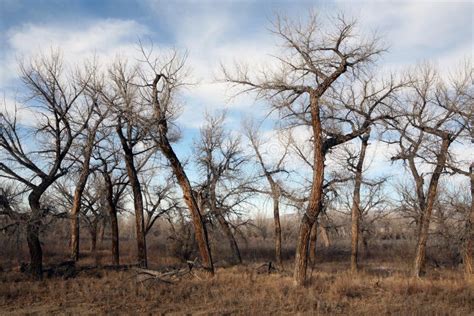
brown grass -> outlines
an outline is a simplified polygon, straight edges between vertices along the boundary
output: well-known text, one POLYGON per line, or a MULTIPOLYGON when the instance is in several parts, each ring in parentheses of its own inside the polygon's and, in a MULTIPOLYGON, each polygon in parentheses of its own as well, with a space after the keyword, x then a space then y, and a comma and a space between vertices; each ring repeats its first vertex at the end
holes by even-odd
POLYGON ((443 277, 431 276, 417 281, 399 273, 395 273, 389 276, 381 276, 376 273, 366 271, 354 276, 346 272, 324 272, 331 269, 327 264, 321 264, 319 270, 313 272, 310 282, 306 288, 295 287, 289 272, 266 274, 258 274, 257 263, 235 267, 219 268, 215 276, 210 278, 200 274, 200 278, 183 279, 172 284, 167 284, 154 280, 143 283, 137 283, 133 272, 129 271, 118 272, 101 270, 83 271, 76 278, 64 280, 59 278, 48 279, 41 282, 28 281, 24 275, 12 272, 2 274, 0 281, 0 314, 101 314, 105 313, 120 314, 150 313, 163 314, 322 314, 381 315, 385 314, 406 315, 468 315, 474 311, 474 281, 467 279, 459 272, 446 270, 442 272, 443 277))

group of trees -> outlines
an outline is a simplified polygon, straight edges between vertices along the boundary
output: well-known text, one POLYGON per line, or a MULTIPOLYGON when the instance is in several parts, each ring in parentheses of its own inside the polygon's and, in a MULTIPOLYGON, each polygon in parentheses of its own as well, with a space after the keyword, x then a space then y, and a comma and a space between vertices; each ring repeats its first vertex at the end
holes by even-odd
POLYGON ((3 109, 0 119, 0 176, 3 180, 0 204, 0 214, 8 219, 4 230, 19 224, 24 225, 31 259, 30 270, 37 279, 43 275, 40 233, 48 216, 67 216, 70 221, 70 251, 72 260, 79 260, 79 228, 80 218, 90 228, 94 249, 100 223, 107 217, 110 224, 113 264, 119 264, 119 242, 118 213, 133 208, 137 248, 137 264, 147 268, 146 235, 159 217, 168 216, 169 220, 178 213, 181 220, 184 209, 191 222, 202 265, 212 274, 214 269, 207 227, 215 221, 231 250, 234 263, 242 263, 234 219, 250 208, 251 197, 257 194, 269 196, 273 204, 275 247, 275 260, 279 266, 283 266, 280 215, 280 205, 288 205, 301 211, 294 269, 295 284, 304 285, 309 258, 313 255, 320 219, 331 204, 333 208, 344 205, 337 192, 351 187, 346 203, 351 215, 351 270, 357 272, 360 234, 368 222, 368 213, 378 211, 387 198, 381 194, 386 179, 367 177, 367 151, 373 139, 397 149, 391 161, 402 161, 412 176, 415 190, 407 191, 406 206, 412 211, 417 237, 413 274, 418 277, 423 271, 430 224, 436 205, 440 178, 445 174, 458 174, 471 178, 471 205, 464 212, 464 265, 472 274, 472 249, 474 213, 472 198, 474 188, 473 165, 468 168, 453 149, 471 141, 473 133, 473 72, 471 62, 466 62, 455 75, 443 76, 431 65, 418 66, 408 73, 383 76, 375 61, 385 50, 379 38, 359 36, 355 22, 341 17, 324 22, 312 13, 304 23, 277 18, 273 25, 273 33, 281 40, 282 48, 275 64, 252 72, 247 65, 222 66, 222 80, 239 93, 250 93, 270 104, 269 118, 276 117, 275 133, 280 150, 270 155, 264 151, 265 140, 255 121, 245 121, 242 135, 225 129, 225 112, 207 115, 194 146, 192 160, 201 180, 192 183, 186 172, 186 163, 178 158, 173 145, 181 136, 176 122, 181 106, 179 95, 187 80, 186 56, 174 51, 158 53, 141 45, 141 57, 137 60, 118 60, 107 67, 92 60, 74 71, 63 64, 60 54, 56 52, 22 63, 20 69, 27 103, 3 109), (30 125, 21 122, 22 109, 25 105, 36 120, 30 125), (337 155, 342 172, 331 170, 326 163, 337 155), (250 152, 244 149, 244 142, 249 143, 250 152))

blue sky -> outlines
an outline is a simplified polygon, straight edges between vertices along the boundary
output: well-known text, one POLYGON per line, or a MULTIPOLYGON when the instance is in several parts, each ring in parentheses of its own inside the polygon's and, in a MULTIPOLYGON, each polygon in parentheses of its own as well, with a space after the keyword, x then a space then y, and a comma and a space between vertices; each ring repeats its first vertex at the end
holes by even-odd
MULTIPOLYGON (((231 99, 226 85, 215 83, 215 78, 219 77, 218 66, 238 60, 257 66, 270 61, 269 55, 277 51, 276 41, 268 31, 273 15, 278 13, 293 17, 304 16, 310 8, 324 16, 330 16, 342 12, 347 15, 359 18, 361 30, 365 32, 376 31, 383 36, 390 49, 380 62, 384 70, 400 70, 419 62, 428 60, 434 62, 444 71, 453 68, 462 58, 473 57, 474 1, 284 1, 225 1, 95 0, 48 0, 0 0, 0 92, 10 104, 18 88, 16 61, 21 56, 29 56, 53 46, 60 46, 67 61, 76 62, 95 53, 106 59, 111 59, 118 54, 133 52, 138 38, 151 40, 159 47, 175 47, 189 52, 189 65, 193 70, 194 79, 200 83, 184 92, 185 107, 179 122, 184 138, 177 148, 181 158, 190 154, 190 144, 197 133, 204 110, 229 109, 229 128, 239 129, 242 116, 262 117, 266 110, 266 105, 261 102, 255 102, 251 95, 231 99)), ((374 147, 373 155, 379 154, 372 164, 382 170, 388 165, 380 153, 384 149, 374 147)))

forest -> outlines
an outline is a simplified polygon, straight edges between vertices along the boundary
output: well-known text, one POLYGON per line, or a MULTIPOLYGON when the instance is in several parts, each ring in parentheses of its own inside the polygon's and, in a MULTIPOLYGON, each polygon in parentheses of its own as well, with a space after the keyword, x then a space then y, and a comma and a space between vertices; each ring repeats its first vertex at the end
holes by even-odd
POLYGON ((235 55, 235 63, 221 63, 215 81, 226 86, 232 97, 249 96, 266 114, 264 118, 246 114, 234 129, 227 109, 205 111, 204 120, 184 156, 181 141, 188 129, 180 127, 178 118, 187 105, 181 93, 197 83, 189 80, 192 69, 186 49, 164 49, 149 40, 136 41, 137 58, 118 57, 103 61, 91 54, 83 62, 68 64, 59 46, 19 61, 18 98, 1 103, 0 132, 0 309, 8 313, 109 313, 140 312, 234 314, 265 313, 366 314, 467 314, 474 310, 473 248, 474 236, 474 102, 474 75, 471 58, 459 59, 457 68, 446 71, 427 59, 401 72, 389 71, 378 64, 380 57, 391 53, 383 37, 360 29, 356 20, 340 15, 329 19, 312 12, 301 20, 276 15, 269 25, 278 51, 256 69, 235 55), (399 176, 390 176, 380 170, 389 170, 399 176))

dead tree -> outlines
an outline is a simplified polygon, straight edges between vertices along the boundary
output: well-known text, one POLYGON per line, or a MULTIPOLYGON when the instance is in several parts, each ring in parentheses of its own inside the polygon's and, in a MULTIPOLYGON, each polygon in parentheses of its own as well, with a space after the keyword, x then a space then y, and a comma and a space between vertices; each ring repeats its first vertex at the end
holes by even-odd
POLYGON ((167 56, 163 54, 157 57, 152 55, 152 50, 147 50, 141 45, 144 60, 138 65, 140 73, 140 81, 137 85, 141 87, 142 102, 147 105, 146 111, 141 112, 141 119, 143 124, 151 129, 150 133, 154 143, 169 163, 178 183, 182 190, 185 202, 192 216, 195 234, 204 268, 212 274, 214 270, 207 231, 203 221, 202 214, 194 196, 191 184, 182 164, 175 152, 171 143, 178 135, 170 128, 179 112, 179 106, 176 97, 181 87, 187 83, 183 80, 187 76, 185 64, 186 57, 182 57, 175 50, 167 56))
POLYGON ((450 82, 443 80, 437 72, 430 66, 425 66, 417 69, 419 76, 413 79, 413 83, 404 106, 400 111, 403 116, 390 125, 398 132, 398 140, 392 143, 398 144, 399 153, 391 159, 406 161, 414 180, 418 206, 421 216, 418 221, 416 250, 412 274, 417 278, 424 272, 427 243, 431 216, 436 199, 439 180, 447 165, 448 158, 453 154, 450 150, 450 146, 466 128, 465 120, 460 118, 459 111, 472 105, 472 99, 466 98, 469 92, 472 74, 465 72, 459 77, 450 82), (424 162, 433 167, 430 173, 421 173, 420 168, 424 162))
POLYGON ((361 138, 361 145, 360 150, 357 161, 355 165, 349 160, 349 166, 354 173, 354 185, 352 201, 351 214, 351 270, 354 274, 358 269, 358 261, 359 239, 361 215, 361 189, 363 178, 363 167, 364 163, 369 140, 370 136, 370 128, 361 138))
MULTIPOLYGON (((111 239, 111 243, 112 265, 120 265, 120 251, 119 244, 120 240, 119 235, 118 214, 123 208, 123 202, 124 194, 129 183, 127 176, 127 172, 121 166, 120 162, 119 149, 114 147, 113 139, 104 137, 99 145, 94 152, 94 159, 100 162, 98 169, 103 181, 98 181, 102 184, 101 193, 102 191, 101 202, 105 208, 110 221, 111 239)), ((109 131, 109 135, 113 134, 109 131)))
POLYGON ((22 82, 28 91, 35 112, 39 117, 35 126, 27 127, 18 122, 17 113, 2 112, 0 116, 0 136, 1 160, 0 165, 1 177, 14 180, 23 184, 29 189, 28 202, 30 208, 26 230, 30 257, 30 266, 32 275, 37 279, 41 279, 43 274, 42 263, 43 255, 39 235, 41 224, 47 212, 42 206, 42 196, 55 181, 67 173, 71 163, 66 164, 65 159, 74 141, 82 132, 86 128, 91 112, 84 111, 82 95, 89 79, 90 73, 81 79, 77 78, 66 82, 66 76, 59 53, 54 52, 49 56, 43 56, 33 60, 28 64, 20 64, 22 82), (81 124, 75 124, 73 117, 79 115, 86 117, 81 124), (26 138, 34 133, 35 141, 26 138), (28 148, 24 145, 29 142, 28 148))
POLYGON ((204 182, 200 185, 201 194, 205 195, 204 204, 208 209, 211 216, 217 220, 220 228, 227 240, 232 253, 234 263, 242 263, 242 259, 237 241, 233 232, 231 224, 227 217, 233 212, 233 208, 226 204, 226 200, 236 193, 240 193, 241 183, 242 168, 247 160, 242 151, 240 138, 231 136, 224 128, 225 116, 225 112, 212 116, 207 114, 205 124, 200 130, 200 138, 195 143, 195 147, 197 159, 197 165, 202 174, 205 178, 204 182))
POLYGON ((245 87, 243 92, 256 92, 258 97, 272 99, 275 108, 288 123, 309 125, 311 130, 313 174, 309 201, 301 222, 297 244, 294 275, 295 283, 302 286, 305 282, 308 258, 308 247, 311 228, 321 211, 323 202, 324 162, 326 154, 333 148, 364 134, 371 124, 385 116, 378 111, 385 100, 390 99, 393 93, 399 86, 392 81, 382 85, 379 89, 375 89, 369 100, 364 100, 363 104, 349 104, 333 100, 331 93, 343 95, 347 88, 353 86, 352 77, 356 81, 364 76, 360 70, 370 65, 383 50, 377 38, 361 39, 355 32, 356 24, 341 17, 328 27, 329 31, 324 31, 317 16, 312 13, 306 23, 294 23, 278 18, 274 24, 274 33, 282 40, 288 54, 282 54, 277 57, 280 64, 276 71, 269 70, 253 77, 248 73, 247 68, 238 67, 234 73, 227 69, 223 69, 225 80, 232 84, 245 87), (351 123, 351 117, 362 117, 361 124, 357 126, 351 123))
MULTIPOLYGON (((469 215, 465 225, 463 255, 463 260, 465 271, 467 275, 474 273, 474 192, 474 161, 464 162, 464 166, 456 157, 448 157, 448 169, 457 174, 463 175, 469 178, 470 184, 470 188, 471 202, 469 215)), ((461 141, 474 143, 474 108, 472 105, 474 101, 474 94, 472 82, 473 78, 472 61, 468 61, 463 70, 463 80, 459 80, 453 84, 453 89, 459 93, 459 100, 462 100, 460 106, 454 106, 453 110, 457 112, 459 119, 465 127, 465 131, 459 135, 461 141)))
POLYGON ((79 254, 80 250, 79 243, 80 239, 79 232, 79 216, 81 205, 81 199, 91 172, 90 168, 92 153, 97 142, 96 137, 97 132, 100 126, 107 115, 109 109, 102 109, 98 102, 98 97, 97 92, 102 83, 95 80, 88 83, 89 87, 86 91, 86 96, 90 101, 93 113, 93 115, 89 120, 90 122, 82 135, 78 138, 81 142, 75 147, 79 152, 75 155, 77 161, 81 164, 74 194, 73 203, 71 209, 71 221, 70 225, 71 229, 71 238, 70 242, 71 250, 71 259, 75 261, 79 260, 79 254))
POLYGON ((148 125, 143 123, 140 119, 140 114, 146 105, 141 102, 140 95, 140 91, 135 82, 138 78, 139 73, 137 67, 128 67, 124 61, 118 61, 112 67, 109 72, 110 78, 110 86, 103 88, 100 92, 102 101, 108 105, 114 115, 114 119, 113 124, 115 132, 121 145, 122 151, 129 180, 129 184, 132 190, 135 218, 135 227, 137 246, 137 260, 140 267, 147 268, 147 251, 145 234, 144 213, 142 189, 139 176, 139 166, 144 166, 156 150, 150 139, 148 125))
POLYGON ((290 138, 288 137, 286 143, 281 145, 284 149, 282 154, 275 163, 270 166, 265 162, 261 152, 262 142, 258 135, 258 129, 249 122, 244 127, 246 134, 255 153, 259 165, 262 170, 263 176, 267 181, 270 188, 270 195, 272 199, 273 207, 274 230, 275 252, 275 259, 278 267, 282 268, 283 264, 282 255, 282 242, 280 216, 280 201, 282 197, 282 190, 281 185, 276 177, 280 173, 287 172, 283 166, 286 157, 288 153, 289 143, 290 138))
POLYGON ((142 182, 143 186, 144 207, 145 213, 145 234, 148 235, 157 220, 169 212, 179 207, 179 203, 176 198, 176 194, 174 189, 176 184, 171 177, 166 177, 162 183, 154 183, 153 181, 156 177, 155 171, 158 167, 150 167, 150 171, 144 173, 142 182))

